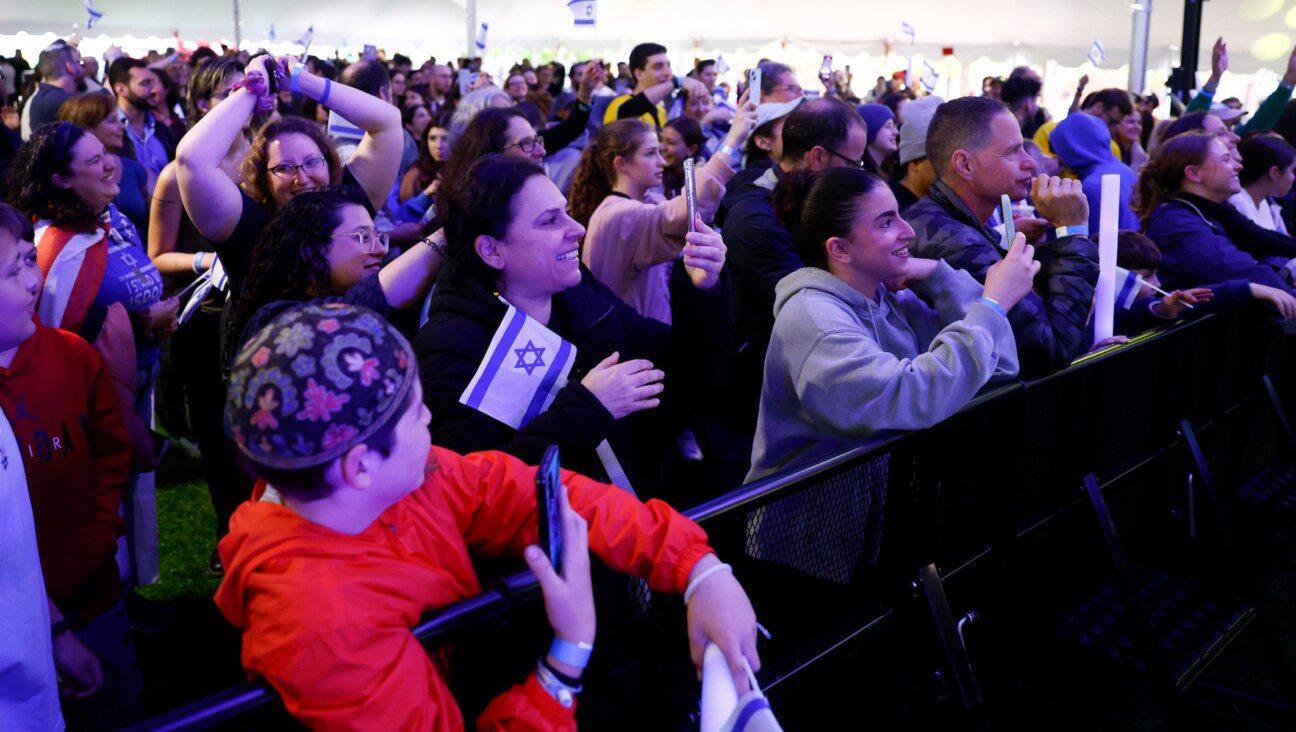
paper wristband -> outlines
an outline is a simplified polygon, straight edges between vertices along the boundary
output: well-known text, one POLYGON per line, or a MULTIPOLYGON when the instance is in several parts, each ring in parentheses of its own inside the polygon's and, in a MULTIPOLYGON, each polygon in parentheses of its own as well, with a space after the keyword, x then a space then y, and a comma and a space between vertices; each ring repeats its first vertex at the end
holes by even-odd
POLYGON ((1007 313, 997 300, 986 296, 982 296, 979 301, 989 306, 1000 315, 1006 319, 1007 319, 1007 313))
POLYGON ((584 642, 574 643, 555 637, 550 647, 548 655, 557 661, 582 669, 586 667, 593 649, 592 645, 584 642))
POLYGON ((299 79, 304 67, 300 64, 296 64, 291 72, 290 83, 290 89, 295 94, 301 94, 299 79))
POLYGON ((1058 239, 1070 236, 1088 236, 1090 232, 1089 226, 1086 224, 1078 225, 1057 227, 1055 233, 1058 239))

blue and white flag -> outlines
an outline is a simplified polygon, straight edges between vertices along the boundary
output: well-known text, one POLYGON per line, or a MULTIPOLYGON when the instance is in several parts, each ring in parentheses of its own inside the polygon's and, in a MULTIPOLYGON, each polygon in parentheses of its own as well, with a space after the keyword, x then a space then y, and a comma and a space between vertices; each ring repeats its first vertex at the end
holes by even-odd
POLYGON ((521 428, 550 406, 559 390, 567 384, 567 377, 575 361, 576 347, 510 304, 476 373, 459 399, 460 403, 482 412, 515 429, 521 428))
POLYGON ((1117 286, 1116 291, 1115 304, 1123 309, 1129 309, 1133 306, 1144 283, 1143 279, 1135 273, 1118 266, 1115 269, 1117 286))
POLYGON ((268 39, 272 42, 277 41, 277 36, 273 22, 270 26, 268 33, 268 39))
POLYGON ((1087 55, 1087 60, 1095 66, 1100 66, 1105 58, 1105 49, 1100 40, 1095 39, 1087 55))
POLYGON ((713 643, 708 643, 704 655, 699 732, 783 732, 747 661, 743 658, 743 664, 749 684, 749 691, 741 697, 737 696, 736 684, 723 655, 713 643))
POLYGON ((902 22, 900 27, 903 34, 907 35, 910 39, 911 45, 915 43, 915 39, 916 35, 914 27, 910 24, 906 22, 902 22))
POLYGON ((940 77, 939 71, 927 60, 923 59, 924 69, 920 78, 920 82, 929 93, 934 91, 937 83, 940 77))
POLYGON ((476 47, 479 54, 483 54, 485 52, 487 45, 488 22, 481 22, 476 40, 476 47))
POLYGON ((88 19, 86 25, 87 30, 91 29, 95 23, 97 21, 103 17, 104 13, 95 9, 93 6, 93 0, 84 0, 84 5, 88 15, 88 19))
POLYGON ((573 16, 575 26, 594 26, 596 23, 596 0, 570 0, 567 5, 573 16))
POLYGON ((302 58, 304 59, 310 46, 313 41, 313 22, 304 33, 294 43, 303 47, 302 58))
POLYGON ((724 59, 722 55, 718 55, 715 64, 717 72, 722 76, 728 74, 731 68, 724 59))

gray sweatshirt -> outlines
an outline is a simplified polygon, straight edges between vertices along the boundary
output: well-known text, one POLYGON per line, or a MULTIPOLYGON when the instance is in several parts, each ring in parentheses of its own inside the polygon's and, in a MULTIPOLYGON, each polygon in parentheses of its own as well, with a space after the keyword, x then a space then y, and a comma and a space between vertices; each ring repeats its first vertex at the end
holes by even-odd
POLYGON ((955 270, 942 261, 930 277, 913 285, 913 290, 892 294, 881 286, 873 300, 825 270, 807 267, 785 277, 776 285, 775 323, 766 360, 759 416, 748 482, 831 453, 864 436, 883 429, 913 430, 929 427, 957 412, 993 377, 1011 377, 1018 372, 1017 351, 1009 322, 981 299, 982 287, 968 272, 955 270), (935 303, 929 307, 915 292, 935 303))

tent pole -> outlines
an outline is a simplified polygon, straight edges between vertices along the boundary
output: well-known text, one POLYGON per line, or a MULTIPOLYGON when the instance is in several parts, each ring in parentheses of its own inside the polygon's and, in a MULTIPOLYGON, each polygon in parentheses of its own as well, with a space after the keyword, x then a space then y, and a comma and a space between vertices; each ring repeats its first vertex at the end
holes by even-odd
POLYGON ((476 54, 476 34, 477 30, 476 9, 476 0, 466 0, 466 20, 467 24, 466 29, 466 48, 465 57, 469 59, 473 58, 476 54))
POLYGON ((241 31, 240 8, 240 0, 233 0, 233 6, 234 32, 235 48, 238 49, 241 47, 241 31))
POLYGON ((1128 90, 1134 94, 1143 94, 1146 87, 1146 74, 1149 31, 1153 0, 1137 0, 1131 7, 1133 17, 1129 71, 1128 90))

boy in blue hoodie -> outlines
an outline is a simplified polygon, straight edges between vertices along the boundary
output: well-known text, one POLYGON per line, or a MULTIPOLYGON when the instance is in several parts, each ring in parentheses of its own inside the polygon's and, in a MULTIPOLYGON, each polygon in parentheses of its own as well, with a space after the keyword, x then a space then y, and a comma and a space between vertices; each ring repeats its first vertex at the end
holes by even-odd
POLYGON ((1089 203, 1089 230, 1096 234, 1099 230, 1101 199, 1102 175, 1115 174, 1120 176, 1118 228, 1136 230, 1140 228, 1138 219, 1131 207, 1132 196, 1138 177, 1131 168, 1113 157, 1111 149, 1111 131, 1102 119, 1087 113, 1075 113, 1061 121, 1052 132, 1049 140, 1051 148, 1061 162, 1081 178, 1083 191, 1089 203))

